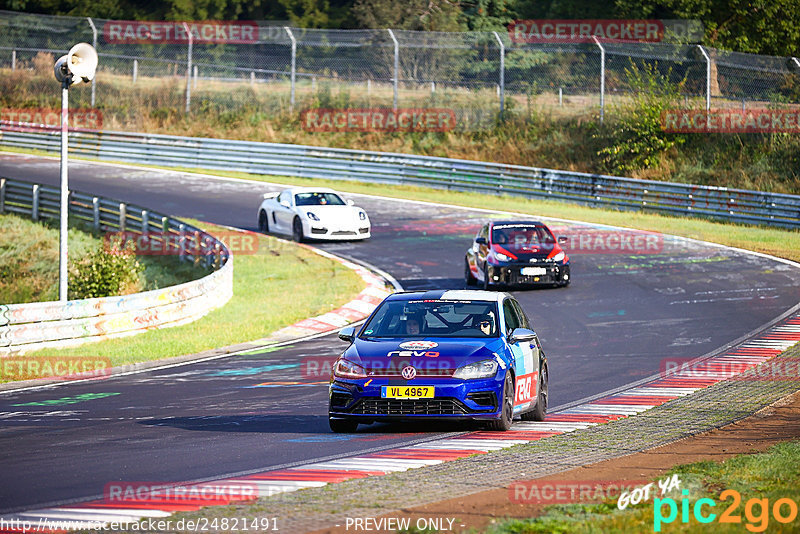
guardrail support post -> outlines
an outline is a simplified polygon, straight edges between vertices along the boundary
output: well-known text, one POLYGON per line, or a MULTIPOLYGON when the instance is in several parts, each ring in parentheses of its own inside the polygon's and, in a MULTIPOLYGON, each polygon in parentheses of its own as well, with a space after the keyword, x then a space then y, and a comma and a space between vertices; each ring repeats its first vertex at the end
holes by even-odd
POLYGON ((32 208, 31 217, 33 221, 39 221, 39 210, 40 192, 40 188, 39 184, 34 184, 32 190, 32 208))
POLYGON ((141 226, 141 231, 146 234, 149 230, 148 231, 149 223, 149 214, 148 210, 143 209, 141 212, 141 219, 142 217, 141 226))
POLYGON ((296 40, 290 28, 288 27, 284 27, 291 41, 291 53, 290 92, 290 111, 293 112, 295 104, 296 71, 296 40))
POLYGON ((93 221, 93 227, 95 231, 100 231, 100 201, 98 197, 92 197, 93 221))
POLYGON ((499 81, 500 103, 500 113, 502 118, 504 111, 504 64, 505 48, 504 44, 496 31, 492 31, 500 47, 500 62, 499 81))
POLYGON ((698 44, 697 46, 704 58, 706 62, 706 111, 710 111, 711 97, 711 60, 709 56, 706 52, 703 46, 698 44))
POLYGON ((6 178, 0 178, 0 214, 5 213, 5 207, 6 187, 6 178))
POLYGON ((178 227, 179 231, 179 257, 185 260, 186 250, 186 244, 185 225, 180 223, 178 227))
POLYGON ((397 111, 398 103, 398 93, 399 71, 399 44, 391 28, 387 30, 394 44, 394 60, 393 95, 393 110, 397 111))
POLYGON ((605 76, 605 57, 606 59, 605 49, 602 45, 597 37, 593 35, 593 40, 600 50, 601 55, 600 72, 600 122, 603 123, 604 121, 604 110, 605 76))
POLYGON ((183 27, 187 34, 188 38, 187 66, 186 75, 186 87, 185 110, 186 114, 190 113, 191 90, 192 57, 193 39, 190 29, 187 23, 183 21, 183 27))
POLYGON ((126 232, 126 209, 127 207, 125 203, 119 203, 119 232, 126 232))
MULTIPOLYGON (((93 46, 96 51, 97 49, 97 29, 91 17, 87 17, 88 22, 91 27, 93 35, 93 46)), ((91 79, 91 107, 95 107, 96 82, 96 76, 91 79)))

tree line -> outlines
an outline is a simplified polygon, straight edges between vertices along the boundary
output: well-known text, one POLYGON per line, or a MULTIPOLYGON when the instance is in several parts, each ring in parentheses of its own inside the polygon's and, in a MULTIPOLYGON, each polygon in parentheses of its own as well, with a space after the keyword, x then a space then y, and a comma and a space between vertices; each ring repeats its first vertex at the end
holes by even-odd
POLYGON ((593 0, 91 0, 0 0, 0 9, 52 15, 62 15, 125 20, 283 20, 300 27, 352 29, 357 28, 389 28, 434 31, 503 31, 513 20, 526 19, 692 19, 701 21, 705 29, 703 44, 728 50, 769 55, 800 56, 800 0, 612 0, 608 2, 593 0))

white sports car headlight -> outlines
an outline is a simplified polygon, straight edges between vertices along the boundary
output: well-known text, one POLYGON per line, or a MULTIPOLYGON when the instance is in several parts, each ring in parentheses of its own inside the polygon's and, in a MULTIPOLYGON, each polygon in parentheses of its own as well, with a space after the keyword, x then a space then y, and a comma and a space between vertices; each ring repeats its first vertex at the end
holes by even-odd
POLYGON ((314 214, 314 213, 309 211, 307 214, 306 214, 309 219, 315 221, 320 221, 319 217, 314 214))
POLYGON ((496 374, 498 367, 497 361, 493 359, 489 359, 465 365, 458 368, 453 375, 454 378, 465 380, 483 378, 490 378, 496 374))
POLYGON ((367 219, 367 216, 365 212, 361 211, 359 213, 359 219, 363 221, 367 219))

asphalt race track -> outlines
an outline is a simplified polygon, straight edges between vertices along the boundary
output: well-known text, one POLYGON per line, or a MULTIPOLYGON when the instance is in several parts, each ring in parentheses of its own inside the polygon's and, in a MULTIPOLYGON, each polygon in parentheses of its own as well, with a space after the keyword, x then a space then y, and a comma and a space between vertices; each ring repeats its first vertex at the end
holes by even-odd
MULTIPOLYGON (((345 347, 333 334, 262 353, 232 357, 89 382, 67 384, 53 388, 0 394, 0 513, 99 496, 111 481, 192 481, 289 465, 440 437, 444 431, 462 432, 466 427, 380 426, 361 427, 356 435, 336 435, 327 430, 327 378, 307 373, 307 358, 333 358, 345 347)), ((800 268, 768 258, 669 237, 652 236, 654 247, 620 254, 588 244, 571 249, 573 284, 568 288, 515 291, 541 338, 549 359, 551 407, 567 404, 657 374, 664 359, 693 358, 716 350, 768 323, 800 302, 800 268)), ((365 261, 390 273, 406 288, 463 288, 463 255, 480 223, 499 214, 346 194, 367 210, 373 222, 373 238, 363 243, 320 244, 320 248, 351 259, 365 261)), ((70 188, 139 204, 174 215, 255 230, 260 193, 277 190, 276 186, 71 161, 70 188)), ((51 185, 58 185, 58 159, 0 154, 0 176, 51 185)), ((555 233, 573 235, 577 244, 590 227, 552 222, 555 233)))

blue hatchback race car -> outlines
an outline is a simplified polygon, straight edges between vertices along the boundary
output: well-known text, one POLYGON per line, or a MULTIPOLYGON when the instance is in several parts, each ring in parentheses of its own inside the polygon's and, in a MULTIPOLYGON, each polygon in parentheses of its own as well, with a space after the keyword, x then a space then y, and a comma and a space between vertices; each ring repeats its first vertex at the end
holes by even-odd
POLYGON ((526 420, 544 420, 547 407, 548 375, 546 356, 528 318, 514 297, 506 293, 472 290, 438 290, 396 293, 385 298, 360 329, 349 327, 340 331, 339 337, 351 344, 334 363, 329 390, 329 422, 333 432, 354 432, 359 424, 393 420, 446 419, 478 420, 491 430, 509 430, 514 415, 526 420))

